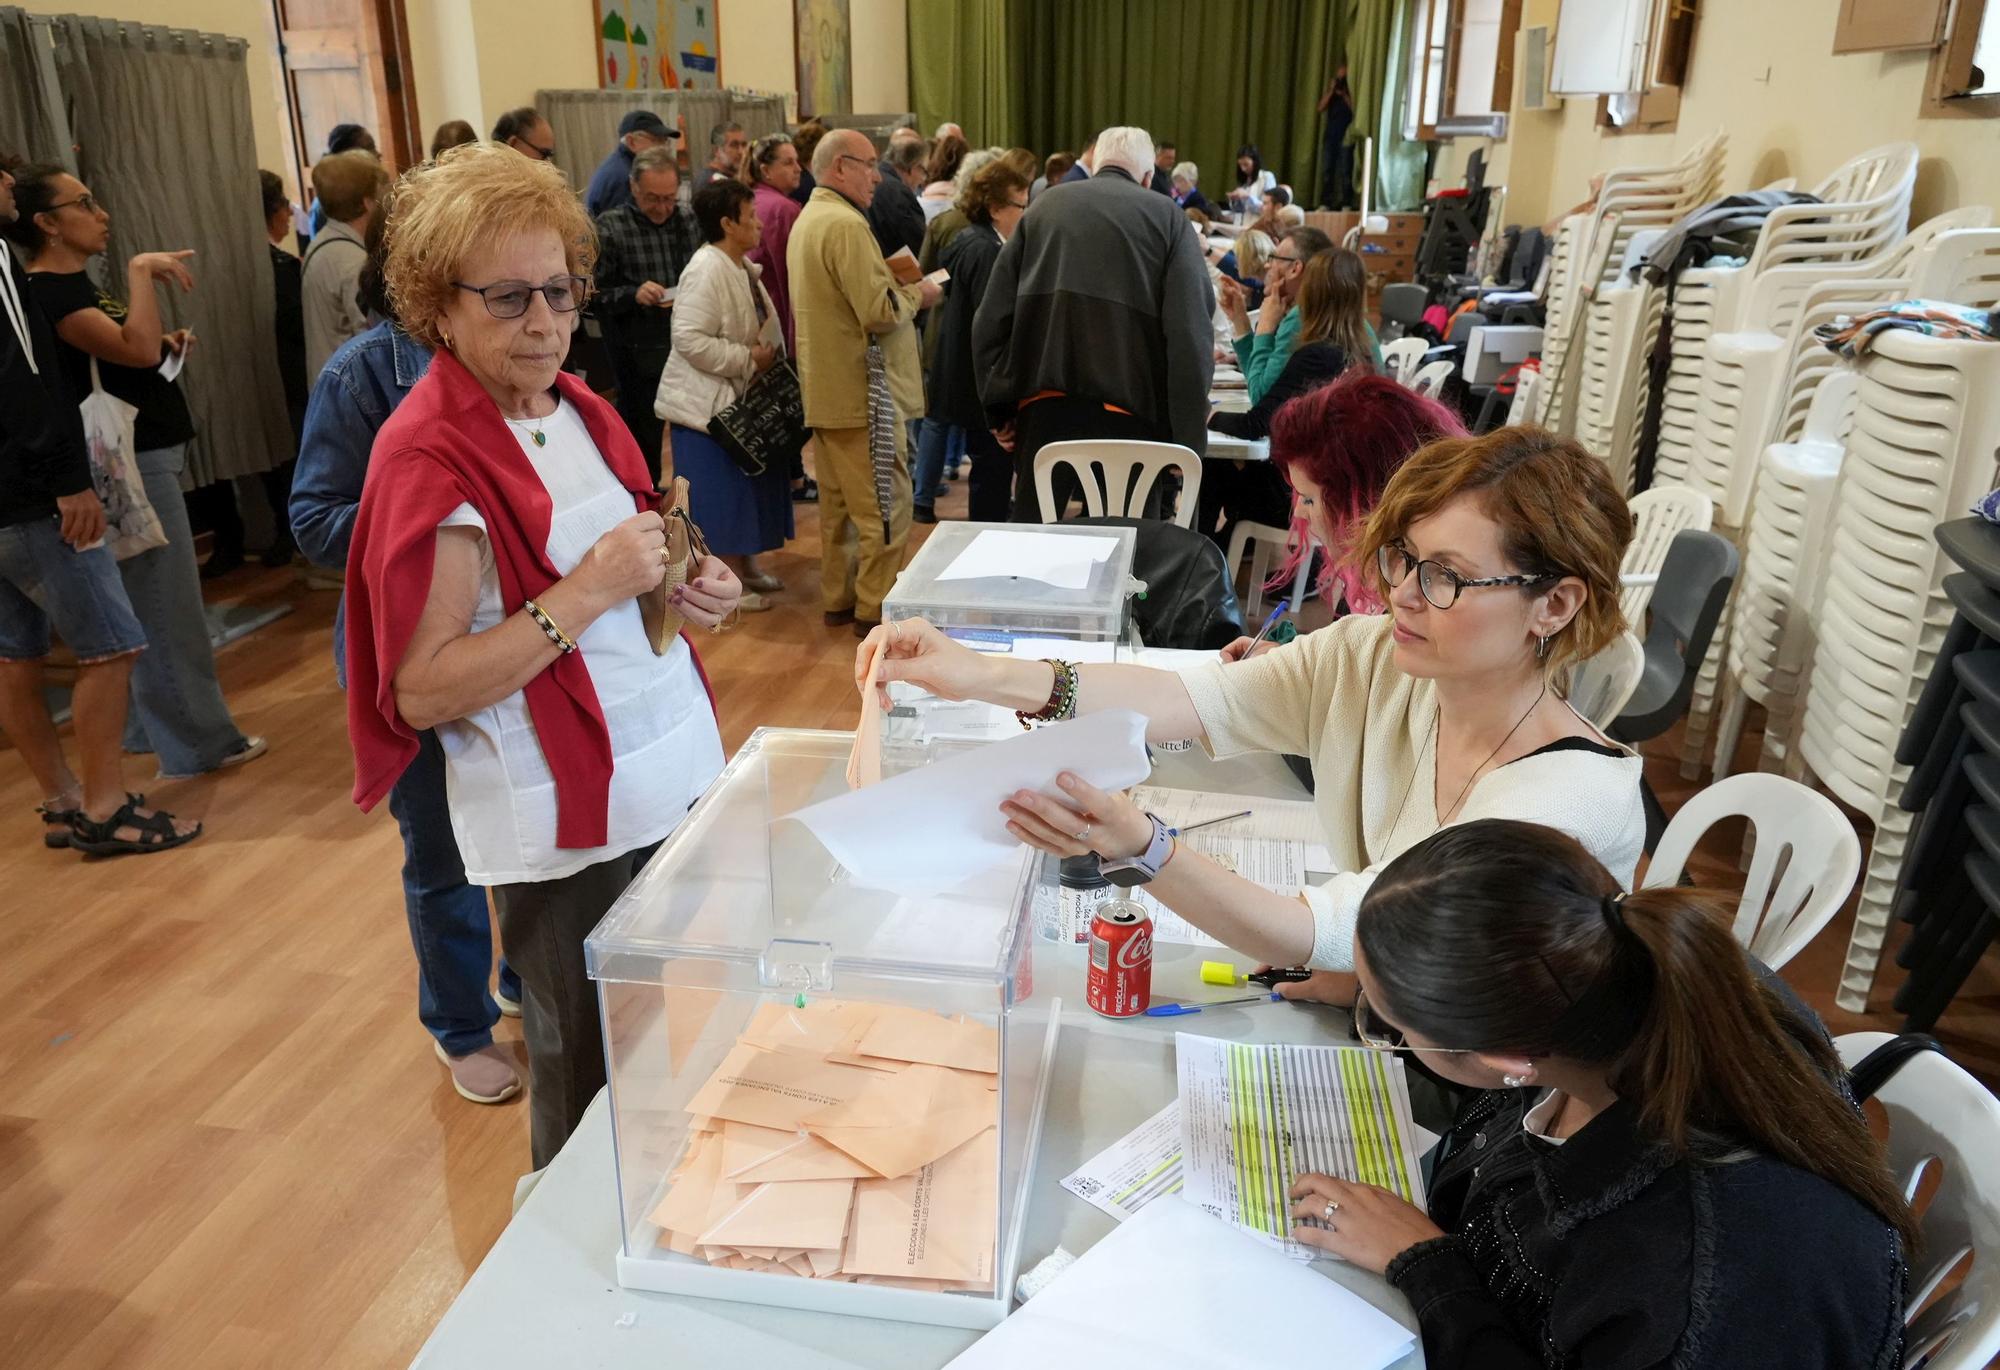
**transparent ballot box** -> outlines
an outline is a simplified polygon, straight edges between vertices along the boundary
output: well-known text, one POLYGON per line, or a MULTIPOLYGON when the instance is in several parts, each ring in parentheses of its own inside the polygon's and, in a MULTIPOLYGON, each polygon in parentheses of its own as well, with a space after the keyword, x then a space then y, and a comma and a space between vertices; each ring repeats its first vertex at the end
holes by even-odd
POLYGON ((1027 850, 939 895, 915 899, 860 885, 791 813, 844 792, 850 733, 758 729, 587 940, 587 963, 601 995, 623 1240, 616 1268, 628 1287, 971 1328, 997 1325, 1009 1307, 1060 1009, 1050 995, 1032 993, 1032 894, 1040 866, 1027 850))
MULTIPOLYGON (((939 525, 892 587, 882 609, 885 623, 920 616, 972 648, 992 653, 1101 662, 1119 660, 1127 647, 1130 597, 1141 588, 1130 576, 1137 532, 1130 528, 949 522, 939 525)), ((1011 711, 977 701, 943 701, 899 682, 890 685, 891 711, 881 732, 884 776, 917 767, 948 751, 1017 734, 1021 729, 1011 711)))

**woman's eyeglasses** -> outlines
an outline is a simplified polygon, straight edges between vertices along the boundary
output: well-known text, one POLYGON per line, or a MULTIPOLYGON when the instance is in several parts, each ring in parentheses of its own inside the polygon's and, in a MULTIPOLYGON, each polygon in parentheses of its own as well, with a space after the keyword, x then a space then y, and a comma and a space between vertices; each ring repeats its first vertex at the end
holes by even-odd
POLYGON ((1414 569, 1418 579, 1418 587, 1425 600, 1438 609, 1450 609, 1465 589, 1496 587, 1530 587, 1561 579, 1560 574, 1513 575, 1479 578, 1465 578, 1440 562, 1427 559, 1415 559, 1402 545, 1390 543, 1379 547, 1377 555, 1378 568, 1386 583, 1392 588, 1400 587, 1414 569))
POLYGON ((1418 1050, 1443 1054, 1474 1054, 1474 1049, 1416 1047, 1409 1044, 1404 1033, 1381 1018, 1367 1001, 1365 992, 1357 986, 1353 1011, 1353 1025, 1357 1044, 1365 1049, 1388 1052, 1418 1050))
POLYGON ((570 313, 580 308, 588 292, 590 283, 587 278, 572 275, 557 278, 539 286, 519 281, 503 281, 480 287, 461 282, 453 282, 458 288, 480 295, 489 314, 497 319, 510 320, 525 315, 533 293, 540 292, 551 310, 557 313, 570 313))
POLYGON ((48 206, 43 212, 50 212, 72 206, 77 207, 88 213, 93 213, 101 208, 101 203, 93 195, 86 193, 72 200, 56 202, 48 206))

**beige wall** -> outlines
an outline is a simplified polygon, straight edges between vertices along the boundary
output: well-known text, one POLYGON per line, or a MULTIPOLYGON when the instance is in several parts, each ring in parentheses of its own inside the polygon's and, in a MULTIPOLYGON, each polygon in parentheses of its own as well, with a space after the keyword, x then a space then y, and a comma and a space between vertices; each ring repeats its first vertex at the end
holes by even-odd
MULTIPOLYGON (((591 0, 405 0, 411 52, 411 78, 427 144, 430 132, 447 119, 464 118, 483 134, 505 109, 532 102, 537 89, 596 87, 591 0)), ((268 0, 80 0, 59 10, 215 32, 247 39, 253 131, 259 165, 289 175, 283 137, 285 116, 268 0)), ((796 95, 792 0, 718 0, 723 79, 731 85, 796 95)), ((892 112, 908 107, 906 0, 851 0, 856 107, 863 112, 892 112)))
MULTIPOLYGON (((1723 189, 1733 191, 1792 176, 1806 189, 1855 153, 1892 141, 1914 140, 1921 152, 1912 221, 1968 204, 2000 205, 2000 119, 1917 118, 1928 61, 1926 54, 1830 54, 1837 5, 1825 0, 1738 0, 1704 7, 1695 40, 1690 78, 1676 132, 1652 135, 1605 135, 1595 128, 1595 100, 1579 96, 1549 113, 1515 113, 1506 141, 1454 140, 1438 158, 1437 177, 1442 184, 1458 184, 1471 148, 1489 145, 1489 180, 1508 186, 1507 222, 1536 223, 1586 197, 1591 174, 1606 168, 1663 162, 1722 127, 1730 134, 1723 189)), ((1526 0, 1524 24, 1554 23, 1557 0, 1526 0)))
MULTIPOLYGON (((483 132, 508 108, 529 103, 538 89, 596 88, 591 0, 405 0, 411 33, 412 65, 420 112, 427 131, 450 117, 465 117, 483 132)), ((790 95, 796 101, 793 0, 717 0, 722 78, 729 85, 790 95)), ((850 0, 856 108, 864 112, 897 111, 908 105, 906 0, 850 0)), ((234 0, 254 7, 257 0, 234 0)))

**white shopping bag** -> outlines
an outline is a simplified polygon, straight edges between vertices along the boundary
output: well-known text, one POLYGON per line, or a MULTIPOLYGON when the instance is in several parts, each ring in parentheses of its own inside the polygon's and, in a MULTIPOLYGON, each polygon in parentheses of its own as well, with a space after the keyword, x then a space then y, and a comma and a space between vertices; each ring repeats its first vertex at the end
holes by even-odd
POLYGON ((106 391, 102 385, 96 358, 90 359, 92 393, 80 404, 95 489, 105 508, 107 524, 105 540, 116 558, 124 559, 167 543, 163 526, 146 493, 135 459, 134 424, 138 409, 106 391))

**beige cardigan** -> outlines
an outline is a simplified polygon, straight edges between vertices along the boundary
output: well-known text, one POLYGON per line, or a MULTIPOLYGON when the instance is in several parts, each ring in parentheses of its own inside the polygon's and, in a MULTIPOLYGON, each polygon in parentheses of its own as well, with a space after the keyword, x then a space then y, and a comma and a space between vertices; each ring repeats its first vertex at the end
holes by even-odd
POLYGON ((672 349, 660 378, 654 405, 656 417, 705 434, 710 419, 740 399, 756 373, 750 350, 759 340, 783 352, 782 330, 773 305, 759 278, 762 268, 751 262, 739 267, 720 247, 709 243, 699 249, 679 277, 672 315, 672 349), (760 324, 757 308, 760 301, 765 314, 760 324))
MULTIPOLYGON (((1403 674, 1392 661, 1391 619, 1385 616, 1352 616, 1248 661, 1200 666, 1182 674, 1216 758, 1258 750, 1303 755, 1313 764, 1316 807, 1339 875, 1305 894, 1315 920, 1313 966, 1351 971, 1354 926, 1362 896, 1384 865, 1440 828, 1435 805, 1436 745, 1430 735, 1437 713, 1435 684, 1403 674)), ((1506 818, 1542 824, 1576 837, 1627 889, 1634 878, 1645 834, 1640 757, 1567 750, 1530 755, 1487 772, 1472 787, 1454 822, 1506 818)))

